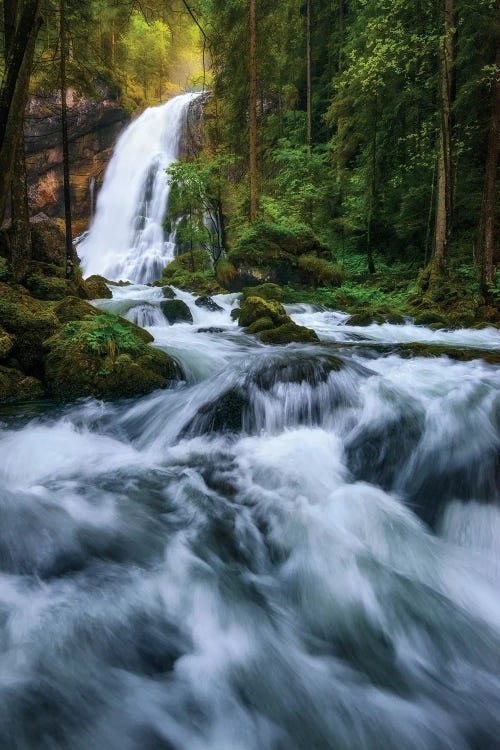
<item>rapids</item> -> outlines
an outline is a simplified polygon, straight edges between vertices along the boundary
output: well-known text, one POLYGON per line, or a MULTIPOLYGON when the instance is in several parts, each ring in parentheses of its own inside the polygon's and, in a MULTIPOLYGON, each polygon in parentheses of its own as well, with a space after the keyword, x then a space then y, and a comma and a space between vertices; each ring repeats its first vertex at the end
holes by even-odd
POLYGON ((69 406, 47 405, 23 413, 4 407, 0 413, 0 749, 5 750, 497 750, 500 736, 500 411, 499 368, 479 360, 401 358, 398 344, 418 341, 481 349, 500 349, 498 330, 433 331, 411 324, 349 327, 347 315, 298 304, 287 309, 296 322, 315 328, 322 343, 271 348, 244 334, 230 316, 238 295, 216 296, 219 312, 199 308, 190 294, 176 290, 192 311, 193 323, 168 324, 161 309, 162 290, 147 285, 174 254, 174 239, 162 229, 168 192, 164 169, 176 156, 190 94, 141 115, 121 136, 98 198, 93 226, 78 247, 87 272, 140 283, 112 287, 113 298, 96 304, 149 328, 156 342, 178 360, 186 377, 177 387, 134 400, 111 403, 83 400, 69 406))
POLYGON ((433 338, 480 348, 500 346, 496 330, 433 333, 414 325, 349 328, 344 315, 293 305, 288 312, 317 329, 322 344, 267 348, 242 333, 230 317, 237 295, 218 296, 219 313, 199 309, 189 293, 176 292, 190 307, 195 323, 168 325, 160 309, 161 289, 135 285, 113 288, 114 298, 98 304, 143 324, 184 367, 186 383, 134 401, 110 404, 89 400, 26 417, 4 414, 0 438, 1 529, 0 536, 1 747, 18 750, 166 750, 402 750, 494 750, 500 735, 500 567, 498 491, 500 408, 498 369, 478 359, 466 364, 446 359, 400 359, 394 342, 433 338))

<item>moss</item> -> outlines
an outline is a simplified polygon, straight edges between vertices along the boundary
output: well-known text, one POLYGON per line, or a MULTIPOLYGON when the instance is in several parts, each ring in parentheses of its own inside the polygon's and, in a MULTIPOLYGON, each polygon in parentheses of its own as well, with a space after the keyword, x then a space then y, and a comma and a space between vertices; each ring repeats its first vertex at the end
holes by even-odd
POLYGON ((236 267, 226 258, 221 258, 217 263, 215 267, 215 276, 218 283, 224 288, 230 288, 232 285, 238 274, 236 267))
POLYGON ((279 285, 272 283, 265 283, 251 287, 245 287, 242 291, 242 299, 244 300, 250 296, 259 297, 268 300, 273 300, 283 302, 285 298, 284 290, 279 285))
MULTIPOLYGON (((64 232, 53 222, 48 220, 37 222, 32 224, 31 232, 32 246, 32 256, 34 260, 41 261, 61 266, 65 266, 66 262, 66 248, 64 232)), ((78 261, 75 253, 72 258, 73 262, 78 261)))
POLYGON ((11 277, 11 271, 10 266, 6 258, 0 257, 0 282, 9 281, 11 277))
POLYGON ((286 312, 282 304, 274 300, 265 300, 259 297, 250 296, 241 305, 239 316, 239 325, 243 327, 249 326, 256 321, 263 318, 270 318, 275 326, 285 323, 288 319, 286 312))
POLYGON ((165 386, 181 377, 179 366, 171 357, 156 349, 149 347, 137 333, 137 327, 126 325, 127 321, 113 315, 100 314, 94 317, 69 323, 46 342, 45 378, 48 390, 55 398, 68 399, 86 396, 109 399, 144 394, 165 386))
POLYGON ((302 282, 311 286, 328 287, 340 287, 346 278, 345 270, 339 265, 334 264, 314 255, 301 255, 298 260, 298 265, 302 275, 302 282))
POLYGON ((188 306, 184 301, 177 299, 173 300, 167 300, 160 303, 161 310, 170 324, 174 324, 178 322, 185 322, 192 323, 193 320, 191 312, 188 306))
POLYGON ((25 284, 28 289, 35 298, 42 300, 62 300, 68 293, 68 286, 65 280, 57 277, 49 277, 38 274, 32 274, 27 277, 25 284))
POLYGON ((51 305, 32 298, 23 287, 0 284, 0 325, 9 333, 15 337, 15 343, 12 352, 12 356, 19 361, 21 368, 28 374, 39 377, 43 370, 43 341, 53 335, 60 325, 51 305))
POLYGON ((200 294, 214 294, 221 293, 225 291, 218 282, 212 267, 212 262, 209 253, 204 250, 194 250, 196 251, 184 253, 176 257, 164 270, 161 278, 155 283, 160 286, 171 285, 179 289, 188 290, 200 294))
POLYGON ((88 316, 93 317, 99 314, 97 309, 88 303, 76 297, 69 296, 63 299, 54 306, 54 311, 59 321, 64 324, 77 320, 81 320, 88 316))
POLYGON ((164 286, 162 289, 162 293, 164 298, 167 299, 173 299, 177 296, 176 295, 175 291, 169 286, 164 286))
POLYGON ((21 401, 29 401, 38 400, 42 398, 44 394, 44 390, 41 382, 35 378, 28 376, 16 369, 0 366, 0 402, 21 401))
POLYGON ((245 332, 250 335, 252 335, 262 332, 260 331, 268 330, 274 328, 274 324, 272 319, 268 317, 264 317, 258 319, 245 329, 245 332))
POLYGON ((85 285, 90 299, 109 299, 113 296, 111 291, 107 285, 107 281, 101 276, 97 275, 93 275, 85 279, 85 285))
POLYGON ((290 320, 279 327, 268 330, 262 331, 259 336, 262 342, 266 344, 286 344, 295 342, 300 343, 312 343, 320 341, 317 335, 313 330, 298 325, 290 320))
POLYGON ((223 308, 214 301, 209 295, 203 295, 198 297, 195 301, 195 306, 205 309, 209 311, 214 312, 222 311, 223 308))
POLYGON ((351 316, 347 322, 347 325, 352 326, 358 326, 362 327, 371 325, 373 323, 384 323, 384 316, 371 313, 367 312, 365 313, 357 313, 351 316))
POLYGON ((500 364, 500 351, 492 350, 483 350, 453 347, 444 345, 438 345, 416 342, 401 344, 398 348, 399 352, 402 357, 440 357, 444 356, 457 361, 466 362, 481 359, 491 364, 500 364))
POLYGON ((5 358, 9 353, 13 347, 14 343, 14 337, 6 331, 0 326, 0 360, 5 358))

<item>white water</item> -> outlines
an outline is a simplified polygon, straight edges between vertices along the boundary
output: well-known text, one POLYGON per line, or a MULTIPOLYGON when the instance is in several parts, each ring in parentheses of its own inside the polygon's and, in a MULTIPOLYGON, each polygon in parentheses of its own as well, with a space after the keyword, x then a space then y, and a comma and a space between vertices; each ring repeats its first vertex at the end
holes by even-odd
MULTIPOLYGON (((499 505, 500 369, 481 360, 457 363, 445 357, 402 359, 396 344, 419 341, 498 350, 498 330, 431 331, 414 325, 349 327, 346 314, 291 305, 290 315, 318 331, 321 344, 266 347, 242 332, 230 317, 238 295, 215 296, 220 311, 200 309, 190 293, 176 291, 192 312, 193 322, 169 325, 162 311, 162 289, 138 284, 113 288, 113 299, 96 303, 150 328, 156 345, 177 358, 187 378, 175 388, 113 405, 89 400, 29 416, 6 414, 0 428, 0 745, 7 750, 497 750, 500 733, 500 510, 499 505)), ((110 268, 133 262, 104 243, 110 268)), ((94 248, 102 240, 94 228, 94 248)))
POLYGON ((85 275, 99 274, 110 279, 149 283, 159 277, 166 264, 173 259, 175 247, 173 240, 163 228, 170 189, 165 170, 177 158, 182 130, 189 104, 199 94, 184 94, 172 99, 162 106, 147 109, 127 128, 118 140, 97 200, 96 213, 89 231, 78 247, 85 275))

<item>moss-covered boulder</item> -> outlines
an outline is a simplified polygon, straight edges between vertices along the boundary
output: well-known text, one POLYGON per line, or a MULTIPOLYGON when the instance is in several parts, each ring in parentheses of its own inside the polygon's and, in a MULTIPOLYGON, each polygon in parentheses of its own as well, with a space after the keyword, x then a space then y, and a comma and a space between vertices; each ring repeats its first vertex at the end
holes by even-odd
POLYGON ((63 299, 69 292, 67 283, 65 279, 54 276, 47 276, 35 273, 27 276, 25 284, 32 296, 38 299, 51 301, 63 299))
POLYGON ((481 359, 490 364, 500 365, 500 350, 486 350, 440 345, 418 342, 399 344, 398 351, 403 358, 418 357, 424 357, 428 358, 441 357, 445 356, 455 361, 466 362, 481 359))
POLYGON ((39 380, 13 368, 0 366, 0 402, 19 401, 32 401, 41 399, 44 395, 44 389, 42 384, 39 380))
POLYGON ((171 325, 180 322, 185 322, 192 323, 193 319, 192 314, 188 306, 184 301, 177 299, 173 300, 167 300, 160 303, 161 310, 171 325))
POLYGON ((327 288, 338 287, 346 280, 346 273, 342 266, 332 263, 324 258, 309 254, 305 254, 298 257, 298 264, 301 274, 301 283, 308 286, 327 288))
POLYGON ((58 399, 69 399, 86 396, 109 399, 145 394, 168 385, 182 377, 181 370, 175 361, 163 352, 148 346, 132 326, 117 316, 102 313, 95 316, 67 324, 46 342, 45 381, 49 393, 58 399))
POLYGON ((11 353, 12 357, 18 361, 20 366, 27 374, 39 377, 43 371, 43 363, 44 357, 43 342, 57 331, 60 324, 51 305, 35 299, 21 286, 14 286, 0 283, 0 325, 15 338, 11 353))
POLYGON ((10 352, 14 345, 14 337, 10 334, 4 329, 0 325, 0 360, 3 360, 10 352))
POLYGON ((111 299, 113 295, 107 284, 107 280, 103 277, 98 275, 93 275, 84 280, 87 290, 90 299, 111 299))
POLYGON ((250 296, 245 299, 241 306, 239 314, 239 325, 246 328, 260 319, 267 318, 271 319, 275 327, 284 324, 289 319, 282 304, 274 300, 266 300, 260 297, 250 296))
POLYGON ((54 306, 54 311, 60 323, 65 324, 77 320, 81 320, 89 316, 93 317, 99 314, 97 309, 87 302, 76 297, 71 296, 63 299, 54 306))
POLYGON ((279 285, 272 283, 266 283, 250 287, 245 287, 242 291, 242 300, 244 300, 251 296, 258 297, 267 300, 272 300, 280 302, 283 302, 285 298, 285 294, 283 290, 279 285))
POLYGON ((258 319, 245 329, 245 332, 250 335, 254 335, 259 333, 262 331, 271 329, 275 327, 272 319, 268 317, 264 317, 258 319))
POLYGON ((194 292, 200 294, 209 295, 221 293, 225 291, 218 282, 215 275, 211 258, 208 252, 204 250, 194 250, 178 255, 163 271, 162 276, 155 284, 159 286, 171 285, 177 288, 194 292))
POLYGON ((315 343, 319 341, 316 332, 306 327, 300 326, 289 319, 289 321, 278 327, 263 331, 258 335, 262 342, 266 344, 287 344, 295 342, 300 343, 315 343))
MULTIPOLYGON (((40 261, 61 266, 65 266, 66 262, 66 246, 64 233, 52 220, 47 219, 40 221, 33 221, 31 225, 32 253, 33 260, 40 261)), ((73 251, 71 259, 74 264, 77 260, 76 254, 73 251)))
POLYGON ((176 294, 174 290, 171 286, 164 286, 162 289, 162 294, 165 299, 174 299, 176 298, 176 294))

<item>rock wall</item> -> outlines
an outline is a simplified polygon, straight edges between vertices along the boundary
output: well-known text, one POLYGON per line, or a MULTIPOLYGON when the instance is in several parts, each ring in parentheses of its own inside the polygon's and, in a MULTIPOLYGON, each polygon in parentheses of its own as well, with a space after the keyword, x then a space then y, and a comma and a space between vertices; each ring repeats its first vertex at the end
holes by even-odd
MULTIPOLYGON (((103 91, 103 99, 87 99, 70 90, 68 94, 68 125, 73 217, 84 225, 93 212, 92 197, 102 182, 104 171, 111 156, 117 137, 130 120, 130 116, 111 95, 109 91, 103 91)), ((29 102, 25 119, 25 137, 30 209, 32 215, 42 212, 48 216, 57 218, 64 216, 63 191, 63 163, 61 134, 60 97, 54 93, 36 95, 29 102)))
POLYGON ((180 151, 180 158, 190 160, 196 158, 205 147, 205 131, 204 126, 206 118, 206 109, 210 96, 210 92, 205 92, 197 98, 193 100, 189 106, 181 140, 180 151))

